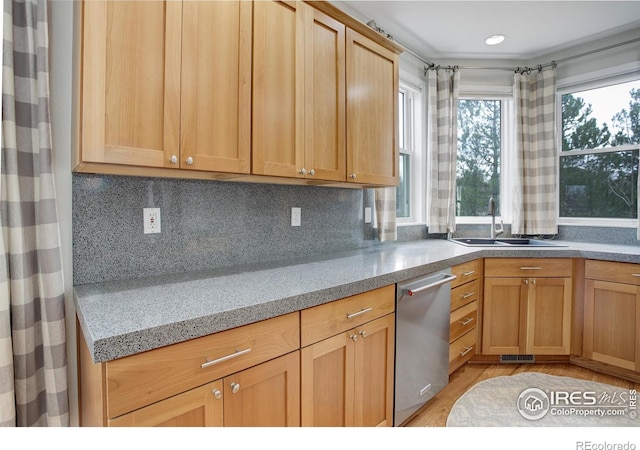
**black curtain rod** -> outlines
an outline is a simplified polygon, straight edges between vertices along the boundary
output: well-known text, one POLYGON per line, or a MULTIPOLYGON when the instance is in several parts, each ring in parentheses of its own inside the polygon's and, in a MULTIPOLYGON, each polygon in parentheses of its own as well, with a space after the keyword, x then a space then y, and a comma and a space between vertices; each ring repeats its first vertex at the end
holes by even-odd
MULTIPOLYGON (((640 41, 640 38, 635 38, 620 43, 614 44, 601 48, 562 58, 543 64, 530 67, 518 67, 514 69, 513 67, 502 67, 480 66, 441 66, 436 64, 421 57, 419 59, 427 65, 424 69, 424 73, 426 74, 428 70, 442 68, 452 70, 505 70, 513 72, 518 72, 536 70, 541 70, 548 67, 555 67, 559 63, 567 62, 568 61, 623 46, 635 43, 640 41)), ((410 53, 417 57, 416 53, 410 50, 410 53)))

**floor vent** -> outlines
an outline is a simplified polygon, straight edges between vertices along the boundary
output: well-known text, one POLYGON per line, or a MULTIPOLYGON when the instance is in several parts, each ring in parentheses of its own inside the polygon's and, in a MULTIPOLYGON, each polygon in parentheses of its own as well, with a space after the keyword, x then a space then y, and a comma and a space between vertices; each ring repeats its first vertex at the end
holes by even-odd
POLYGON ((535 355, 500 355, 500 363, 535 363, 535 355))

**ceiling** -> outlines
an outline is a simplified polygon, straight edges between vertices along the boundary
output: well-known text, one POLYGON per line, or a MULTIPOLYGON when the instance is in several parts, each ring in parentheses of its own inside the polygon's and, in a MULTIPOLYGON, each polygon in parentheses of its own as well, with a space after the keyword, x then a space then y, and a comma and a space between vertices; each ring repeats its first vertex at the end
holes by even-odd
POLYGON ((420 55, 429 59, 480 59, 525 61, 578 45, 635 29, 640 37, 640 1, 432 1, 367 1, 353 0, 332 2, 337 6, 366 22, 373 19, 377 26, 420 55), (486 37, 497 33, 506 35, 505 42, 495 46, 489 46, 484 43, 486 37))

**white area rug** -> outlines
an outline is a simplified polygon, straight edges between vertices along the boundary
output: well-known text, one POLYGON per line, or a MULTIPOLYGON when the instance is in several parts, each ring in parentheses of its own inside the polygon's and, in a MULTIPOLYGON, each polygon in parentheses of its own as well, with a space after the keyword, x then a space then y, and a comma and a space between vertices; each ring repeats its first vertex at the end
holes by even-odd
POLYGON ((635 391, 601 383, 571 378, 531 372, 507 376, 501 376, 479 382, 457 400, 448 416, 447 427, 640 427, 638 415, 640 411, 635 391))

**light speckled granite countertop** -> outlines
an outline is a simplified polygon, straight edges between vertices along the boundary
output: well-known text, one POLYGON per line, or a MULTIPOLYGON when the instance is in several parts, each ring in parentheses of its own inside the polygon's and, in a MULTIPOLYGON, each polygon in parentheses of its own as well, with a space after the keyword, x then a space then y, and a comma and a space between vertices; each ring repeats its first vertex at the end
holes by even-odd
POLYGON ((405 280, 481 257, 560 257, 585 258, 640 263, 640 247, 620 246, 559 241, 565 247, 523 248, 494 248, 466 247, 449 241, 428 239, 394 244, 300 260, 230 269, 82 285, 74 287, 74 297, 78 319, 94 362, 103 362, 202 336, 314 306, 405 280))

